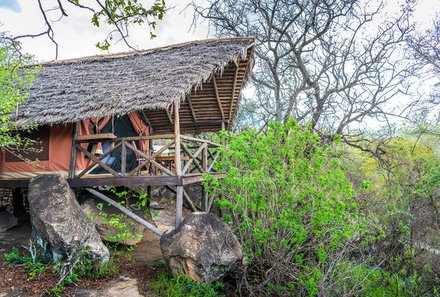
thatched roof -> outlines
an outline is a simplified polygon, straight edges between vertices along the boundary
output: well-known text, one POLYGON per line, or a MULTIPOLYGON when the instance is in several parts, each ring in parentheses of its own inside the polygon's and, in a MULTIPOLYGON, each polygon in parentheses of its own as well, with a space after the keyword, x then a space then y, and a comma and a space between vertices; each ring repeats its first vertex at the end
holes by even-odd
MULTIPOLYGON (((111 114, 120 115, 139 110, 147 110, 166 109, 174 102, 184 102, 186 97, 193 92, 205 82, 209 81, 214 74, 221 76, 221 72, 227 66, 238 61, 250 61, 247 56, 253 43, 252 38, 224 38, 190 42, 156 49, 102 56, 97 56, 68 60, 43 63, 42 68, 30 90, 30 97, 19 106, 17 122, 21 125, 66 123, 94 117, 101 117, 111 114)), ((247 78, 242 76, 242 83, 247 78)), ((249 73, 248 66, 245 76, 249 73)))

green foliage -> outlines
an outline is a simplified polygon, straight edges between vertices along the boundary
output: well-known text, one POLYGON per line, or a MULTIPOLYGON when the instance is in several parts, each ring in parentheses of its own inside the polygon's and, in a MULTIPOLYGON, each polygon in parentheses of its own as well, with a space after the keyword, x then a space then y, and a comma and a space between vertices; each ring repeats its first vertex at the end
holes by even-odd
POLYGON ((415 271, 407 277, 403 279, 399 274, 389 272, 383 269, 370 267, 364 264, 358 264, 348 261, 344 261, 337 264, 335 268, 335 272, 332 276, 332 286, 331 291, 338 293, 338 295, 350 296, 354 294, 357 296, 373 297, 394 296, 404 297, 423 296, 423 288, 420 281, 420 278, 415 271))
MULTIPOLYGON (((111 241, 121 242, 126 239, 132 239, 136 238, 140 240, 144 236, 140 233, 134 232, 136 223, 130 219, 125 214, 121 213, 114 214, 108 213, 103 210, 104 204, 100 202, 97 206, 99 210, 99 216, 104 220, 103 224, 113 227, 116 231, 114 234, 108 234, 108 239, 111 241)), ((149 202, 147 192, 143 188, 139 188, 135 191, 128 189, 118 189, 114 187, 106 187, 105 189, 119 198, 124 200, 118 203, 122 206, 129 207, 133 207, 133 206, 145 209, 144 214, 144 218, 149 218, 150 213, 146 206, 149 202)), ((89 219, 93 221, 95 218, 89 213, 89 219)))
POLYGON ((227 145, 223 148, 219 169, 227 173, 223 180, 208 179, 207 183, 210 191, 224 198, 215 200, 225 214, 225 221, 231 224, 236 234, 243 245, 249 266, 242 281, 246 290, 258 295, 314 295, 325 292, 327 276, 337 257, 342 257, 347 244, 364 233, 365 226, 357 212, 357 206, 353 199, 355 193, 350 182, 345 175, 340 158, 335 158, 335 152, 328 147, 321 144, 320 138, 309 129, 301 127, 292 119, 285 124, 272 121, 267 132, 263 134, 257 134, 253 131, 244 131, 240 136, 223 132, 223 141, 227 145))
POLYGON ((210 297, 225 296, 218 292, 222 289, 222 284, 217 282, 211 284, 207 284, 196 282, 184 276, 177 276, 173 277, 170 273, 166 272, 159 272, 157 275, 157 280, 151 283, 150 286, 151 291, 158 296, 177 297, 210 297))
POLYGON ((10 268, 16 265, 24 265, 27 271, 28 277, 27 281, 32 281, 38 275, 45 272, 49 266, 49 265, 43 263, 40 259, 34 258, 30 255, 22 255, 16 247, 13 247, 9 253, 5 253, 4 256, 5 260, 4 265, 10 268))
POLYGON ((30 145, 29 140, 21 138, 19 134, 13 133, 17 129, 15 121, 10 117, 16 110, 19 103, 23 102, 29 94, 29 88, 34 80, 39 68, 36 66, 30 67, 29 64, 33 61, 31 56, 22 54, 15 49, 20 45, 12 40, 0 32, 0 147, 6 149, 13 147, 25 147, 30 145))

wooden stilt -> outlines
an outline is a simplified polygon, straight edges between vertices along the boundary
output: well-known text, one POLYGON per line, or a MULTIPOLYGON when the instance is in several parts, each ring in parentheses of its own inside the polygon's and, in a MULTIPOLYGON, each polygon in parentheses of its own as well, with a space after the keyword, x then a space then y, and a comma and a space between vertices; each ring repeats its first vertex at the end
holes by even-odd
POLYGON ((77 122, 73 124, 73 130, 72 141, 71 154, 69 170, 69 179, 70 179, 74 178, 75 174, 75 170, 76 156, 77 152, 76 151, 76 141, 79 131, 79 122, 77 122))
MULTIPOLYGON (((176 176, 181 177, 182 173, 181 162, 181 147, 180 130, 179 107, 177 102, 174 102, 174 129, 175 151, 175 170, 176 176)), ((176 186, 176 217, 175 224, 176 228, 182 221, 183 201, 183 186, 176 186)))
POLYGON ((176 189, 176 214, 175 225, 176 227, 180 224, 182 220, 183 202, 183 186, 177 186, 176 189))
POLYGON ((204 211, 208 213, 209 211, 209 202, 208 191, 203 187, 205 186, 201 185, 202 189, 202 200, 204 204, 204 211))

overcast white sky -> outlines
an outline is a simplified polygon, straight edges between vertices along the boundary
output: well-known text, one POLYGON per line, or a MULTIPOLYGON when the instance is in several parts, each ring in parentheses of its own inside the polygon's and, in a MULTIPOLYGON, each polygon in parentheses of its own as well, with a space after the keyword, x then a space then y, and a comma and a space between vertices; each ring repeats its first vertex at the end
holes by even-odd
MULTIPOLYGON (((96 49, 95 44, 105 38, 106 34, 105 28, 96 28, 91 25, 91 16, 86 11, 66 5, 69 16, 53 24, 56 39, 59 44, 59 54, 58 59, 64 59, 106 53, 96 49)), ((209 37, 207 25, 199 25, 196 32, 188 32, 192 21, 192 12, 188 9, 185 14, 179 14, 185 8, 187 1, 177 0, 166 0, 168 7, 175 7, 166 14, 163 21, 159 21, 157 32, 158 37, 151 41, 145 28, 141 29, 131 30, 130 36, 131 43, 139 49, 145 49, 209 37)), ((45 27, 36 0, 0 0, 0 23, 4 24, 0 27, 0 31, 8 31, 12 35, 35 33, 41 32, 45 27)), ((52 60, 55 56, 54 47, 46 37, 41 37, 33 40, 29 39, 22 40, 25 51, 35 55, 39 61, 52 60)), ((418 0, 417 10, 413 14, 422 27, 430 23, 436 13, 440 13, 440 0, 418 0)), ((111 52, 118 52, 130 50, 122 42, 111 47, 111 52)), ((43 0, 46 8, 56 7, 56 0, 43 0)), ((53 21, 57 18, 56 14, 52 15, 53 21)), ((82 0, 92 2, 94 0, 82 0)))
MULTIPOLYGON (((91 15, 85 11, 66 4, 68 17, 53 23, 55 38, 59 45, 59 54, 58 59, 63 59, 108 53, 97 49, 94 44, 105 39, 107 30, 94 27, 91 23, 91 15)), ((208 25, 200 25, 195 32, 189 30, 192 20, 192 14, 190 10, 180 13, 186 6, 185 1, 173 0, 166 1, 168 7, 176 7, 167 12, 163 20, 158 23, 157 33, 158 37, 153 40, 149 39, 148 29, 144 27, 130 30, 130 43, 139 49, 145 49, 193 40, 208 38, 208 25)), ((40 32, 46 29, 36 0, 0 0, 0 31, 7 31, 13 36, 40 32)), ((46 36, 33 39, 22 39, 24 50, 36 56, 39 61, 53 60, 55 56, 54 47, 46 36)), ((129 49, 121 42, 112 46, 110 52, 128 51, 129 49)), ((44 0, 47 9, 57 6, 55 0, 44 0)), ((57 14, 52 14, 53 21, 57 19, 57 14)))

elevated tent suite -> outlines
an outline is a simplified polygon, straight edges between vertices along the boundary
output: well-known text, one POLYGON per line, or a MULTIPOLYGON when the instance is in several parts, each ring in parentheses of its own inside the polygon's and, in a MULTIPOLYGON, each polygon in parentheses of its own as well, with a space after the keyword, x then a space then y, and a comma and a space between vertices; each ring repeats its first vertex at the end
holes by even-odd
POLYGON ((191 136, 204 132, 215 132, 223 128, 230 129, 239 104, 240 92, 250 73, 253 51, 253 38, 226 38, 190 42, 151 50, 44 63, 31 89, 29 98, 19 106, 16 120, 20 127, 37 123, 39 128, 31 133, 30 138, 38 139, 44 149, 37 154, 38 162, 23 162, 7 152, 2 152, 0 163, 0 187, 25 187, 31 177, 47 172, 60 172, 67 176, 71 187, 85 187, 101 185, 170 185, 177 186, 200 181, 202 174, 207 173, 222 177, 214 169, 217 144, 191 136))

